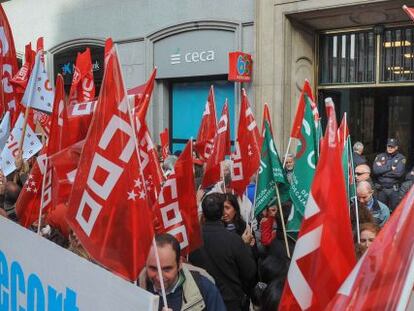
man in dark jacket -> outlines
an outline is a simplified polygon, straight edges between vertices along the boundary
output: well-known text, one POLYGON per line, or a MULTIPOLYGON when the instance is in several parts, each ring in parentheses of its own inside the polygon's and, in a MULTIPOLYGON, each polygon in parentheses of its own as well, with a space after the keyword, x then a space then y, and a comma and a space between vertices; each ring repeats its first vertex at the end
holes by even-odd
POLYGON ((256 279, 256 264, 250 250, 238 235, 227 230, 221 220, 223 213, 225 197, 223 194, 213 193, 206 196, 202 203, 202 209, 205 220, 202 230, 204 243, 203 247, 190 254, 190 262, 207 270, 208 273, 213 276, 220 291, 227 309, 234 311, 248 310, 249 303, 248 292, 254 287, 256 279))
POLYGON ((406 159, 402 154, 398 152, 399 146, 397 139, 393 138, 389 138, 387 142, 387 148, 385 153, 378 154, 374 160, 373 169, 373 173, 376 179, 375 186, 377 193, 377 199, 387 205, 393 211, 399 202, 399 193, 400 179, 404 176, 406 159))

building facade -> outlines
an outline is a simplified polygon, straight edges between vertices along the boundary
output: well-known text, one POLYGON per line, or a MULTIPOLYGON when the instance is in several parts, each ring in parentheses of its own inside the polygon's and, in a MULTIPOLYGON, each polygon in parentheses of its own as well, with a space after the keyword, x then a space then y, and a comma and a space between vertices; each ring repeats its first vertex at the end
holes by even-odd
MULTIPOLYGON (((233 0, 224 1, 140 0, 136 1, 82 0, 67 1, 61 0, 14 0, 3 4, 13 31, 17 53, 23 54, 25 44, 35 41, 37 37, 43 36, 47 53, 49 73, 54 77, 59 73, 63 74, 67 91, 69 89, 76 54, 87 47, 91 48, 95 80, 99 88, 103 75, 103 48, 106 37, 111 37, 117 45, 127 88, 131 88, 144 83, 155 66, 158 70, 156 84, 150 109, 147 116, 147 121, 154 136, 154 142, 159 142, 158 135, 166 126, 170 128, 173 150, 181 149, 185 141, 192 136, 196 136, 210 85, 214 85, 216 93, 217 114, 219 114, 226 98, 229 102, 230 110, 233 119, 232 134, 233 138, 237 117, 240 89, 240 85, 227 81, 229 52, 239 50, 254 55, 254 0, 241 1, 233 0)), ((245 84, 249 94, 253 99, 253 89, 250 84, 245 84)))
MULTIPOLYGON (((304 79, 309 79, 313 86, 322 116, 325 110, 323 105, 324 97, 332 97, 336 105, 338 119, 347 111, 351 137, 354 142, 358 140, 365 144, 368 157, 372 162, 374 154, 384 151, 387 137, 397 137, 401 142, 402 151, 412 163, 414 147, 414 98, 413 94, 414 80, 414 25, 402 9, 403 4, 414 7, 414 1, 384 0, 268 0, 255 2, 256 50, 256 57, 254 82, 256 103, 270 103, 278 147, 283 150, 287 145, 292 121, 296 112, 297 102, 304 79)), ((259 115, 262 106, 258 104, 259 115)))

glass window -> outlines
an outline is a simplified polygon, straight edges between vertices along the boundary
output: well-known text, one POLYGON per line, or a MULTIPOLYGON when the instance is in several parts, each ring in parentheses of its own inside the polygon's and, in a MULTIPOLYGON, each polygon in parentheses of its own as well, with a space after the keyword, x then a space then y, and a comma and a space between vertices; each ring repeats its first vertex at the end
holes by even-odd
POLYGON ((319 81, 320 85, 335 84, 364 83, 373 83, 375 80, 375 36, 373 31, 359 32, 340 34, 329 34, 320 36, 320 57, 319 62, 320 66, 319 81))
POLYGON ((389 29, 384 31, 381 44, 382 66, 382 70, 381 81, 385 82, 412 81, 414 80, 413 60, 414 56, 413 28, 406 28, 404 29, 389 29))

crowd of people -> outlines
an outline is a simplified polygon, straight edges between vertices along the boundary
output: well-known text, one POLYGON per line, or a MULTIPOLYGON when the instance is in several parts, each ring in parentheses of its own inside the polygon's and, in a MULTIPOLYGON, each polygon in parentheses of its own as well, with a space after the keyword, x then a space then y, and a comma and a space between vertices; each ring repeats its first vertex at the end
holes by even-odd
MULTIPOLYGON (((157 266, 154 245, 150 250, 145 267, 137 281, 137 285, 155 294, 160 296, 159 310, 276 310, 282 293, 295 243, 295 237, 288 236, 287 244, 284 238, 282 222, 286 223, 293 204, 289 201, 282 204, 282 214, 276 205, 267 207, 257 218, 253 217, 255 182, 253 177, 243 197, 235 195, 231 188, 230 161, 225 160, 224 179, 213 187, 206 189, 200 187, 203 171, 203 162, 194 160, 195 180, 203 245, 185 258, 181 255, 180 245, 176 238, 168 234, 156 235, 155 240, 161 267, 162 280, 157 266), (164 289, 166 301, 162 299, 164 289)), ((406 159, 399 151, 399 143, 394 137, 387 140, 386 152, 378 154, 371 166, 363 154, 363 143, 358 142, 353 145, 353 160, 356 185, 356 196, 350 203, 350 215, 355 237, 355 250, 357 257, 361 257, 371 244, 398 204, 414 182, 414 169, 405 174, 406 159)), ((17 170, 7 178, 0 173, 0 215, 17 222, 15 203, 28 178, 31 163, 22 160, 21 156, 17 154, 16 161, 17 170)), ((72 232, 65 233, 59 226, 55 226, 52 219, 42 219, 41 234, 45 237, 87 259, 93 261, 72 232)), ((165 160, 160 156, 163 171, 167 177, 172 172, 178 155, 169 155, 165 160)), ((293 154, 287 154, 285 161, 285 172, 289 182, 295 164, 293 154)), ((37 231, 38 223, 34 222, 31 229, 37 231)))

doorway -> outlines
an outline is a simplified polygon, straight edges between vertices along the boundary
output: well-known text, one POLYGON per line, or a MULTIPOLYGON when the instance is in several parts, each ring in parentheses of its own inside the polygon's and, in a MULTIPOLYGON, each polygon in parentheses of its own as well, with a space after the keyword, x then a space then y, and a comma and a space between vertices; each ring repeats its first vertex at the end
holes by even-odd
POLYGON ((400 152, 406 156, 408 161, 407 168, 411 168, 414 159, 413 155, 414 147, 414 111, 413 107, 414 101, 414 87, 378 87, 376 88, 358 88, 319 90, 318 95, 319 105, 322 116, 326 123, 325 109, 323 105, 325 97, 332 97, 336 107, 338 122, 340 122, 344 112, 347 112, 348 118, 348 124, 350 131, 352 143, 360 141, 364 144, 365 148, 364 152, 371 164, 377 154, 385 151, 387 137, 397 137, 400 142, 400 152))

